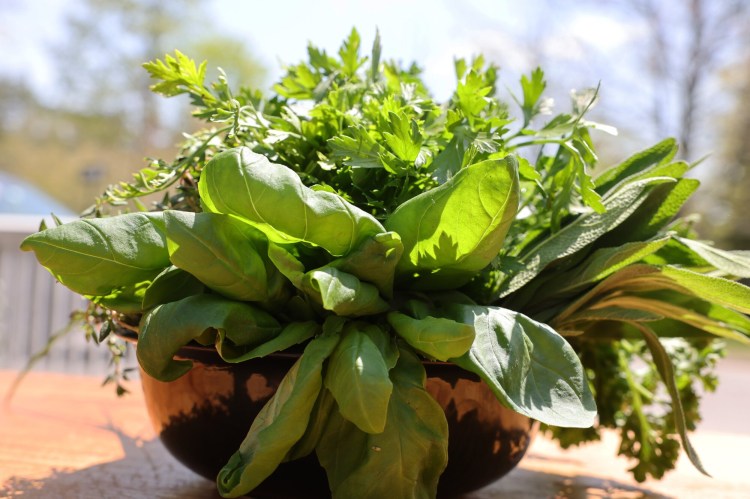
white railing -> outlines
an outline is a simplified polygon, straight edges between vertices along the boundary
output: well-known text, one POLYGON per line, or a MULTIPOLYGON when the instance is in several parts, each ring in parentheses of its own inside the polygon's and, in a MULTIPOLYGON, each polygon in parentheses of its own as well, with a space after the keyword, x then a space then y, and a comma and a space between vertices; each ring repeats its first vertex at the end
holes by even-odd
MULTIPOLYGON (((20 251, 19 247, 24 237, 38 230, 41 215, 16 215, 0 214, 0 369, 21 369, 31 355, 43 348, 52 334, 66 327, 72 311, 83 308, 86 304, 81 297, 59 284, 37 261, 32 253, 20 251)), ((105 347, 98 348, 86 341, 82 329, 78 328, 57 343, 43 360, 38 363, 36 369, 90 374, 107 372, 108 353, 105 347)))

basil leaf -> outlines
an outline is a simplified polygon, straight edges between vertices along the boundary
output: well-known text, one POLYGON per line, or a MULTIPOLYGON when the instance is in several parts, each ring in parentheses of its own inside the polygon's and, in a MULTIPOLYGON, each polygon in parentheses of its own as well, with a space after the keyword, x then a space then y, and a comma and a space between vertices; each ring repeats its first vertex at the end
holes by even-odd
POLYGON ((157 276, 145 291, 142 301, 142 309, 147 310, 161 304, 177 301, 192 295, 202 294, 205 290, 205 285, 201 282, 193 275, 181 269, 171 265, 157 276))
POLYGON ((172 360, 177 351, 191 341, 200 337, 208 330, 214 329, 223 330, 225 335, 231 339, 240 338, 247 344, 264 342, 277 334, 280 329, 278 322, 270 315, 248 304, 229 300, 218 296, 205 294, 188 297, 178 301, 157 306, 143 317, 141 321, 137 347, 137 358, 142 368, 151 376, 162 381, 171 381, 180 377, 191 369, 193 363, 188 360, 172 360))
POLYGON ((110 294, 103 296, 86 296, 86 298, 99 305, 122 313, 140 314, 143 309, 142 303, 146 292, 151 283, 149 280, 143 282, 121 287, 112 291, 110 294))
POLYGON ((388 218, 385 224, 388 229, 397 232, 401 237, 404 247, 404 253, 397 267, 397 272, 407 278, 419 273, 417 287, 435 289, 453 289, 467 282, 480 270, 484 268, 495 258, 502 247, 505 236, 516 214, 519 193, 518 166, 514 156, 508 156, 503 160, 489 160, 466 167, 441 186, 416 196, 399 206, 388 218))
POLYGON ((504 405, 520 413, 550 425, 583 428, 592 426, 596 413, 596 407, 581 363, 572 347, 552 328, 513 311, 496 307, 456 305, 446 307, 446 313, 452 318, 474 326, 476 338, 470 350, 462 356, 453 360, 457 365, 480 376, 504 405))
POLYGON ((402 349, 398 362, 390 374, 394 389, 388 409, 388 415, 384 432, 377 434, 366 434, 335 411, 330 415, 324 432, 316 450, 320 463, 326 470, 333 497, 342 499, 354 497, 372 499, 386 497, 395 499, 432 498, 436 496, 438 480, 447 463, 448 427, 443 410, 424 388, 426 378, 424 369, 417 357, 406 349, 402 349))
POLYGON ((322 388, 322 373, 324 362, 335 348, 339 340, 338 335, 323 335, 311 341, 300 358, 282 380, 276 392, 263 408, 253 422, 238 451, 233 454, 217 476, 217 487, 223 497, 238 497, 249 493, 271 474, 284 459, 287 454, 305 433, 312 410, 322 388))
POLYGON ((389 305, 379 297, 377 288, 367 283, 362 282, 354 276, 331 267, 323 267, 306 273, 302 281, 302 289, 325 308, 341 316, 359 316, 376 314, 388 310, 389 305))
POLYGON ((325 379, 325 385, 335 398, 341 415, 353 423, 361 430, 368 433, 381 433, 385 428, 388 406, 393 386, 388 374, 388 368, 380 351, 373 341, 352 323, 345 328, 343 336, 330 358, 325 379))
POLYGON ((331 392, 324 388, 322 388, 314 405, 304 434, 295 444, 284 458, 284 462, 296 460, 309 455, 315 450, 321 439, 331 415, 336 412, 336 404, 331 392))
POLYGON ((164 226, 161 214, 130 213, 109 218, 77 220, 30 235, 20 244, 23 251, 34 251, 37 258, 61 283, 81 295, 106 296, 119 289, 151 280, 170 264, 164 233, 164 226))
POLYGON ((268 252, 268 257, 275 267, 297 288, 302 290, 303 286, 302 282, 305 275, 305 268, 303 264, 283 246, 269 243, 268 252))
POLYGON ((362 280, 374 284, 383 295, 392 298, 395 270, 403 252, 403 245, 398 234, 394 232, 385 232, 373 236, 367 239, 357 248, 345 256, 331 262, 330 266, 351 274, 362 280))
POLYGON ((287 324, 278 335, 257 346, 251 330, 237 331, 229 338, 224 330, 219 330, 216 339, 216 348, 223 360, 232 363, 237 363, 266 356, 273 353, 285 350, 306 340, 311 338, 320 332, 320 326, 315 322, 309 321, 307 322, 295 322, 287 324), (251 334, 246 337, 242 334, 246 332, 251 334), (244 345, 251 345, 250 348, 244 345))
POLYGON ((210 213, 195 213, 175 211, 165 211, 164 216, 170 259, 174 265, 189 272, 211 289, 229 298, 241 301, 251 301, 262 302, 281 292, 282 280, 275 268, 267 261, 268 245, 264 234, 253 227, 229 216, 210 213))
POLYGON ((400 336, 412 347, 432 358, 444 361, 455 357, 459 357, 468 351, 475 339, 475 334, 473 326, 449 319, 429 316, 417 319, 408 316, 397 312, 390 312, 387 317, 389 323, 396 332, 400 336))
POLYGON ((399 357, 399 350, 396 342, 396 338, 379 327, 366 322, 355 322, 351 323, 357 327, 359 331, 368 336, 376 346, 380 352, 387 366, 388 370, 392 369, 395 365, 399 357))
POLYGON ((210 212, 234 215, 258 228, 266 234, 271 241, 279 243, 289 243, 303 241, 321 246, 334 256, 346 255, 368 237, 385 231, 380 223, 372 216, 347 202, 336 194, 324 191, 315 191, 305 186, 295 172, 282 165, 272 163, 264 156, 255 153, 245 146, 221 152, 204 166, 199 184, 199 192, 205 209, 210 212))

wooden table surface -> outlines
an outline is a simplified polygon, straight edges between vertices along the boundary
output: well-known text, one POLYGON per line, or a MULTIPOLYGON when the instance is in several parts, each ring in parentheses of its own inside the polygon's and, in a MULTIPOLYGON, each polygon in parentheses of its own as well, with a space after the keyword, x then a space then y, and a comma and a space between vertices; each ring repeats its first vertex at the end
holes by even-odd
MULTIPOLYGON (((93 499, 112 498, 219 498, 212 483, 195 475, 170 457, 151 429, 138 383, 130 383, 133 394, 118 399, 110 387, 100 388, 100 378, 46 373, 32 373, 21 386, 10 406, 0 409, 0 497, 93 499)), ((701 431, 694 435, 693 442, 714 478, 707 478, 695 471, 683 456, 677 469, 660 482, 637 483, 626 473, 628 462, 615 457, 617 441, 612 434, 606 434, 603 442, 564 452, 541 435, 537 438, 518 469, 494 484, 466 497, 471 499, 520 498, 712 498, 750 498, 750 472, 747 465, 750 448, 750 434, 701 431)), ((16 373, 0 370, 0 397, 5 393, 16 373)))

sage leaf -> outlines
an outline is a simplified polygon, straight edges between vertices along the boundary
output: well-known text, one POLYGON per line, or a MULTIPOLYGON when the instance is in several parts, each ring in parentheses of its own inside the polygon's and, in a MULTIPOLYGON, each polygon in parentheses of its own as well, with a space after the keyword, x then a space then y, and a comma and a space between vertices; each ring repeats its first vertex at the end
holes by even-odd
POLYGON ((172 360, 177 351, 191 341, 200 337, 208 330, 223 330, 226 336, 232 338, 243 338, 245 344, 260 344, 275 336, 281 329, 277 321, 272 316, 261 310, 248 304, 230 300, 214 295, 202 295, 188 297, 178 301, 164 304, 156 307, 142 317, 136 353, 140 366, 151 376, 162 381, 171 381, 180 377, 192 368, 192 360, 172 360))
MULTIPOLYGON (((665 300, 659 300, 636 296, 623 295, 604 300, 597 305, 597 307, 616 307, 622 310, 640 311, 672 319, 709 333, 713 335, 722 337, 750 345, 750 339, 745 335, 750 332, 745 329, 743 333, 736 330, 737 326, 732 325, 715 320, 691 309, 675 305, 665 300)), ((593 306, 588 312, 596 310, 593 306)), ((581 318, 580 312, 576 317, 581 318)))
POLYGON ((674 183, 674 179, 660 177, 652 179, 642 180, 629 185, 618 191, 613 196, 603 199, 607 211, 603 213, 590 212, 582 215, 553 235, 544 239, 534 247, 523 253, 519 258, 521 266, 503 282, 497 296, 499 298, 506 296, 529 282, 553 261, 576 253, 627 220, 648 197, 650 189, 657 184, 666 183, 674 183))
POLYGON ((636 241, 612 248, 600 248, 587 257, 585 263, 570 271, 564 272, 544 284, 542 292, 549 290, 546 294, 557 296, 579 290, 593 283, 598 282, 630 264, 635 263, 663 248, 671 239, 671 235, 662 235, 646 241, 636 241))
POLYGON ((353 423, 361 430, 367 433, 381 433, 385 428, 388 406, 393 386, 388 374, 389 370, 381 352, 369 336, 358 330, 356 324, 349 324, 345 329, 342 338, 330 358, 324 382, 327 389, 331 392, 337 403, 340 414, 353 423))
POLYGON ((374 284, 384 297, 392 297, 395 270, 403 252, 403 245, 398 234, 394 232, 386 232, 372 236, 367 239, 357 248, 345 256, 331 262, 330 266, 351 274, 364 281, 374 284))
POLYGON ((675 240, 688 248, 717 269, 729 275, 741 278, 750 278, 750 256, 742 252, 735 252, 722 250, 704 242, 683 238, 678 236, 674 236, 675 240))
POLYGON ((41 264, 47 268, 58 281, 79 294, 97 296, 111 295, 115 290, 151 280, 170 264, 164 233, 164 227, 161 214, 131 213, 108 218, 88 219, 77 220, 30 235, 20 244, 23 251, 33 251, 41 264))
POLYGON ((453 318, 474 326, 476 338, 470 350, 462 356, 453 360, 457 365, 480 376, 488 385, 501 403, 518 412, 547 424, 556 426, 586 428, 593 424, 596 413, 596 406, 581 363, 572 347, 552 328, 513 311, 496 307, 459 305, 446 308, 446 313, 453 318))
POLYGON ((675 139, 670 138, 664 140, 653 146, 632 156, 616 166, 608 169, 595 179, 596 189, 601 195, 612 189, 611 188, 629 178, 643 173, 647 169, 671 160, 675 156, 678 147, 675 139))
POLYGON ((697 273, 692 271, 671 266, 665 266, 660 270, 663 275, 675 283, 703 299, 750 315, 750 288, 739 283, 722 278, 697 273))
POLYGON ((447 463, 448 427, 443 410, 424 388, 426 378, 424 368, 415 355, 403 348, 398 361, 390 373, 394 388, 388 410, 388 415, 384 431, 378 434, 366 434, 335 411, 330 415, 324 432, 316 450, 319 461, 326 471, 333 498, 340 499, 355 497, 366 499, 377 499, 385 497, 396 499, 430 499, 436 497, 438 480, 447 463))
POLYGON ((295 444, 301 439, 308 425, 311 413, 322 387, 322 373, 324 362, 332 352, 339 340, 338 335, 324 335, 311 340, 300 358, 283 378, 276 392, 263 408, 253 422, 238 451, 233 454, 217 476, 217 487, 223 497, 233 498, 248 494, 275 470, 295 444))
POLYGON ((324 248, 335 257, 347 254, 368 237, 385 231, 381 224, 372 216, 347 202, 337 194, 325 191, 315 191, 305 186, 295 172, 282 165, 271 163, 265 156, 252 152, 247 146, 221 152, 204 166, 199 184, 199 192, 206 211, 233 215, 250 223, 265 233, 273 242, 280 243, 308 242, 324 248))
POLYGON ((502 160, 489 160, 466 167, 442 185, 416 196, 399 206, 386 220, 385 227, 400 234, 405 250, 396 271, 408 278, 418 273, 417 285, 422 288, 443 289, 453 289, 465 283, 494 259, 502 247, 505 236, 516 214, 519 194, 518 168, 516 159, 511 155, 502 160))
POLYGON ((175 211, 165 211, 164 216, 170 260, 176 266, 192 274, 211 289, 229 298, 241 301, 263 302, 281 292, 281 280, 275 267, 268 262, 267 254, 268 250, 265 235, 257 229, 230 216, 211 213, 195 213, 175 211))
POLYGON ((697 179, 681 179, 673 183, 666 183, 653 188, 648 197, 626 221, 604 236, 599 242, 603 246, 616 246, 626 242, 652 238, 671 222, 685 203, 701 184, 697 179))
POLYGON ((390 312, 387 317, 389 323, 400 337, 417 350, 434 359, 445 361, 451 358, 459 357, 467 352, 474 342, 475 336, 474 328, 470 325, 445 318, 429 316, 417 319, 397 312, 390 312))

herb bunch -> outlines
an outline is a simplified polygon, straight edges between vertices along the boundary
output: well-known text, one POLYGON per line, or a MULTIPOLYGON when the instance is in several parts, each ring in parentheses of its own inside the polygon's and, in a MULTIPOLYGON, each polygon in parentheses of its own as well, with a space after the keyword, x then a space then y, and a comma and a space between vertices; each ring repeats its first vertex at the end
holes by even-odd
MULTIPOLYGON (((621 453, 635 459, 634 478, 660 477, 674 466, 680 442, 698 469, 703 468, 686 435, 698 420, 698 393, 716 386, 711 368, 720 351, 716 337, 749 343, 750 290, 733 280, 750 276, 750 259, 742 252, 725 252, 697 239, 688 221, 674 217, 699 183, 684 176, 692 166, 674 159, 678 146, 669 138, 594 176, 598 160, 591 132, 614 130, 586 118, 599 93, 595 89, 573 94, 571 111, 546 118, 545 79, 540 68, 521 78, 516 117, 510 104, 497 96, 498 68, 480 58, 456 61, 457 89, 445 104, 434 101, 421 79, 419 68, 382 60, 379 36, 368 58, 361 55, 359 35, 354 29, 335 56, 309 45, 308 61, 288 67, 269 98, 252 89, 230 90, 223 75, 215 83, 205 83, 205 67, 180 53, 144 65, 157 82, 152 89, 166 96, 187 94, 208 128, 189 136, 174 162, 154 160, 131 180, 109 188, 92 209, 100 217, 148 194, 164 192, 156 211, 82 220, 30 236, 25 243, 62 282, 118 316, 142 315, 138 348, 140 365, 152 376, 169 381, 190 367, 172 362, 172 354, 189 340, 214 345, 223 357, 234 361, 310 339, 298 369, 320 384, 301 387, 334 424, 376 440, 394 429, 390 417, 419 439, 443 430, 428 401, 423 407, 429 431, 405 414, 408 397, 423 398, 418 356, 452 362, 483 377, 503 404, 546 423, 564 447, 598 438, 601 428, 616 428, 622 435, 621 453), (80 260, 81 249, 99 256, 121 250, 115 236, 102 248, 81 243, 91 231, 139 239, 140 253, 122 255, 137 262, 141 270, 114 281, 73 271, 91 264, 80 260), (369 416, 358 413, 347 383, 323 372, 347 372, 342 347, 360 348, 377 365, 369 416), (208 267, 218 254, 229 268, 208 267), (524 332, 520 343, 504 323, 524 332), (306 220, 277 211, 280 204, 306 220), (594 399, 600 415, 591 429, 594 399), (181 325, 169 324, 167 317, 182 317, 181 325), (341 411, 330 409, 332 395, 341 411)), ((258 459, 278 460, 316 448, 335 494, 343 495, 378 471, 377 463, 361 462, 343 479, 326 456, 336 442, 316 427, 278 428, 270 416, 249 431, 248 439, 218 478, 221 492, 233 496, 253 489, 258 459), (298 433, 281 456, 265 456, 256 449, 263 437, 298 433)), ((445 448, 432 443, 430 448, 414 449, 416 476, 428 469, 432 479, 412 484, 428 495, 434 492, 445 448)))

